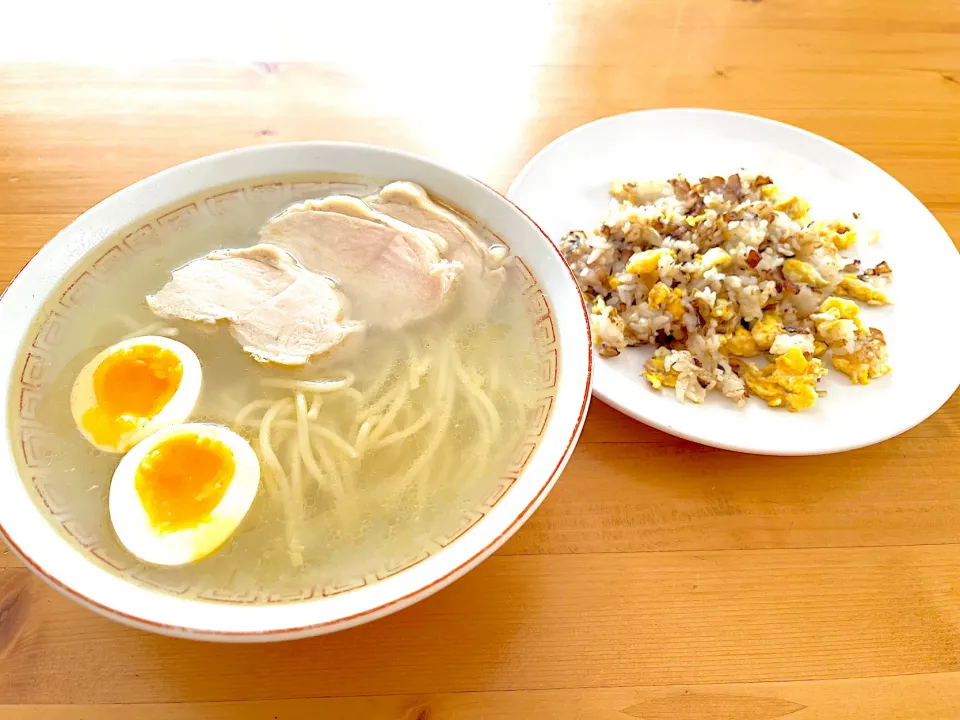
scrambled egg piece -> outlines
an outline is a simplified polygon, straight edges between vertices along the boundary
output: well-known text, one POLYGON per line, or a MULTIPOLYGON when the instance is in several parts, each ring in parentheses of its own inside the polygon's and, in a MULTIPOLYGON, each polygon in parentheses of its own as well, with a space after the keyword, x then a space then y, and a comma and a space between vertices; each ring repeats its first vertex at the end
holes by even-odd
POLYGON ((675 260, 675 253, 672 249, 664 248, 655 248, 634 253, 626 264, 625 271, 632 274, 643 275, 656 271, 658 269, 661 259, 668 257, 675 260))
POLYGON ((679 287, 671 289, 661 282, 657 282, 653 287, 648 294, 647 300, 649 305, 652 309, 665 309, 670 313, 674 320, 678 321, 683 317, 684 311, 682 300, 684 293, 683 289, 679 287))
POLYGON ((793 196, 779 202, 775 205, 775 209, 784 213, 794 220, 799 220, 806 216, 810 209, 809 204, 804 200, 795 196, 793 196))
POLYGON ((837 297, 828 297, 822 303, 819 309, 819 313, 827 313, 838 319, 847 319, 855 321, 858 329, 861 327, 858 316, 860 308, 855 302, 837 297))
POLYGON ((813 356, 815 353, 815 342, 813 336, 807 333, 784 333, 777 336, 769 351, 772 355, 782 355, 794 348, 800 349, 804 354, 813 356))
POLYGON ((823 288, 830 284, 819 272, 814 266, 809 263, 793 258, 788 258, 783 263, 782 270, 784 277, 793 282, 799 284, 808 284, 819 288, 823 288))
POLYGON ((651 385, 654 390, 659 390, 663 387, 675 387, 679 376, 675 370, 666 371, 664 363, 664 354, 659 352, 647 362, 645 367, 646 371, 642 375, 651 385))
POLYGON ((830 243, 839 250, 846 250, 851 248, 857 241, 857 236, 856 232, 844 224, 834 221, 823 223, 819 229, 819 233, 822 240, 830 243))
POLYGON ((744 381, 749 390, 765 401, 772 407, 785 407, 792 412, 804 410, 813 407, 817 400, 816 383, 826 373, 820 360, 815 358, 808 360, 799 348, 792 348, 762 369, 748 363, 743 376, 744 381))
POLYGON ((752 357, 758 355, 760 351, 750 331, 741 326, 732 333, 725 335, 721 347, 722 351, 730 355, 741 357, 752 357))
POLYGON ((771 199, 775 197, 779 194, 779 188, 775 184, 769 183, 760 187, 760 195, 762 199, 767 200, 771 199))
POLYGON ((763 314, 762 318, 755 323, 751 330, 751 335, 759 350, 764 351, 769 351, 777 336, 785 331, 779 313, 775 311, 768 311, 763 314))
POLYGON ((721 248, 715 247, 706 251, 700 258, 700 269, 703 271, 727 265, 732 261, 731 255, 721 248))
POLYGON ((839 297, 828 297, 821 305, 818 313, 811 316, 816 326, 816 333, 817 339, 835 352, 848 353, 854 350, 857 334, 862 328, 859 318, 859 307, 852 301, 843 299, 839 297))
POLYGON ((663 282, 657 282, 651 289, 648 294, 647 299, 649 306, 654 309, 660 309, 664 304, 671 293, 669 288, 663 282))
POLYGON ((844 297, 850 297, 864 302, 870 305, 882 305, 889 304, 889 299, 885 294, 872 285, 859 279, 855 275, 847 274, 843 278, 836 289, 837 295, 844 297))
POLYGON ((871 328, 858 334, 855 351, 847 354, 834 354, 832 360, 834 368, 849 376, 853 384, 865 385, 869 384, 871 379, 877 378, 890 372, 890 367, 887 363, 888 355, 885 340, 881 331, 875 328, 871 328))

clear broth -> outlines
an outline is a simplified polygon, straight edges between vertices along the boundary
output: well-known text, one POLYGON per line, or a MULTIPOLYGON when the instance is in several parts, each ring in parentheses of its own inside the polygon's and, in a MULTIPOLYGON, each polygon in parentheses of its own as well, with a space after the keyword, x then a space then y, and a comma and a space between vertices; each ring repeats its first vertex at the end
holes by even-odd
MULTIPOLYGON (((291 561, 285 508, 261 488, 253 507, 234 535, 216 553, 189 566, 167 568, 141 563, 122 547, 112 531, 107 502, 110 480, 121 456, 97 452, 78 433, 69 410, 69 392, 79 370, 98 352, 132 332, 157 322, 143 298, 161 288, 175 268, 214 249, 254 245, 260 225, 292 202, 337 193, 364 197, 382 186, 350 179, 281 177, 184 200, 179 211, 133 227, 101 246, 105 249, 125 236, 137 253, 108 274, 86 273, 92 290, 71 296, 71 307, 51 303, 50 311, 63 316, 55 351, 42 354, 48 381, 32 392, 32 420, 22 420, 16 396, 11 411, 15 448, 26 431, 40 460, 29 464, 21 457, 21 476, 40 480, 45 492, 37 494, 37 505, 61 532, 70 535, 115 571, 156 588, 184 595, 236 601, 277 597, 295 599, 368 584, 437 550, 505 481, 522 444, 526 444, 538 403, 547 394, 539 369, 544 350, 537 345, 533 316, 508 259, 507 282, 490 310, 481 319, 464 319, 471 299, 461 297, 453 308, 402 332, 368 332, 358 349, 301 371, 261 366, 246 355, 225 329, 175 323, 177 338, 195 351, 203 365, 204 383, 193 419, 230 425, 243 404, 262 397, 280 397, 283 391, 262 389, 265 378, 323 378, 347 368, 355 374, 360 392, 382 376, 386 358, 406 356, 414 346, 416 356, 428 364, 453 347, 468 373, 476 356, 474 380, 485 388, 501 419, 498 443, 484 445, 473 402, 456 401, 440 462, 434 463, 428 477, 416 478, 416 490, 394 497, 388 484, 399 468, 411 466, 430 438, 422 432, 354 468, 348 487, 354 502, 347 516, 322 488, 304 487, 299 541, 303 548, 301 567, 291 561), (52 497, 65 513, 52 512, 43 496, 52 497)), ((338 432, 349 433, 350 412, 343 397, 321 410, 338 432)), ((430 408, 429 388, 423 387, 401 412, 407 425, 430 408)), ((486 243, 501 243, 487 229, 460 215, 486 243)), ((399 361, 388 374, 385 385, 401 380, 409 365, 399 361)), ((28 338, 33 338, 47 320, 49 311, 41 314, 28 338)))

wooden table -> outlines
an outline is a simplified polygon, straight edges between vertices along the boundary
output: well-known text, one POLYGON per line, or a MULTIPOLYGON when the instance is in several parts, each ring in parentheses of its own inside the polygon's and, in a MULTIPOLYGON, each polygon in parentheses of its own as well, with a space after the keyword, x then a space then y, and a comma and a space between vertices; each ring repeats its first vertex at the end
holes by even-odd
MULTIPOLYGON (((332 636, 272 646, 222 646, 173 640, 127 629, 82 609, 36 580, 8 553, 0 549, 0 717, 30 720, 404 718, 408 719, 575 718, 714 720, 960 718, 960 402, 955 398, 922 426, 882 445, 831 458, 755 458, 699 447, 637 424, 595 401, 576 455, 544 506, 495 557, 437 596, 379 622, 332 636)), ((715 0, 529 1, 477 3, 468 11, 442 4, 437 27, 403 18, 396 4, 363 3, 370 19, 388 13, 375 28, 327 24, 324 12, 275 34, 257 33, 259 21, 211 34, 219 60, 181 64, 161 62, 168 35, 128 38, 119 58, 108 43, 84 45, 84 27, 68 33, 77 46, 49 48, 72 61, 90 51, 99 64, 0 65, 0 279, 7 282, 45 241, 87 207, 137 179, 194 157, 244 145, 323 138, 385 144, 436 157, 504 189, 529 157, 551 139, 586 121, 627 110, 665 106, 711 106, 761 114, 808 128, 851 147, 890 171, 926 203, 955 238, 960 238, 960 4, 955 0, 715 0), (307 63, 262 62, 263 37, 307 63), (310 28, 327 28, 313 42, 310 28)), ((204 57, 204 43, 185 51, 204 57)))

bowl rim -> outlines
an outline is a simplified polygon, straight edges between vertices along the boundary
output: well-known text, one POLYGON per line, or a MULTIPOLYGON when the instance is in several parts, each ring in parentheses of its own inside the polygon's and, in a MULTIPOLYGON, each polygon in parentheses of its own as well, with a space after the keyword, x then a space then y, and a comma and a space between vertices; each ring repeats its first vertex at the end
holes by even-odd
MULTIPOLYGON (((107 221, 107 229, 97 227, 93 217, 112 211, 116 216, 124 203, 161 183, 176 183, 194 171, 243 156, 256 157, 299 149, 319 152, 343 150, 385 155, 437 172, 465 180, 493 198, 494 203, 514 211, 542 238, 542 245, 551 249, 566 272, 572 292, 576 294, 582 314, 583 349, 586 354, 582 399, 565 445, 558 454, 560 443, 548 454, 557 461, 534 495, 490 541, 475 551, 468 550, 465 558, 452 569, 409 592, 353 613, 314 623, 265 629, 220 630, 160 621, 138 615, 89 596, 63 581, 31 556, 11 535, 0 516, 0 536, 27 568, 64 595, 105 616, 127 625, 170 636, 222 641, 257 642, 293 639, 345 629, 391 614, 429 596, 458 579, 496 551, 534 512, 552 488, 568 461, 583 428, 592 394, 593 357, 588 310, 574 276, 560 252, 536 222, 518 206, 498 191, 478 179, 422 156, 396 149, 362 143, 334 141, 307 141, 250 146, 204 156, 170 167, 136 182, 112 194, 87 210, 44 244, 15 275, 0 297, 0 302, 14 288, 20 290, 27 275, 45 261, 43 250, 54 244, 67 242, 71 235, 85 234, 93 238, 83 240, 80 253, 67 253, 51 284, 45 288, 36 313, 19 322, 14 359, 21 357, 26 332, 58 286, 92 250, 127 225, 117 219, 107 221)), ((254 174, 221 178, 207 188, 257 178, 254 174)), ((9 413, 5 412, 0 426, 7 436, 3 442, 12 449, 9 413)), ((576 327, 561 331, 566 341, 577 336, 576 327)), ((154 203, 149 210, 135 214, 138 219, 164 205, 154 203)), ((23 483, 22 474, 14 463, 16 481, 23 483)), ((10 393, 14 381, 10 375, 4 392, 10 393)), ((265 170, 259 177, 284 174, 265 170)), ((564 368, 558 368, 558 393, 564 368)), ((84 557, 86 564, 101 572, 105 572, 84 557)), ((542 443, 537 449, 538 454, 547 448, 542 443)), ((469 530, 454 543, 470 535, 469 530)), ((519 484, 525 470, 516 477, 519 484)))

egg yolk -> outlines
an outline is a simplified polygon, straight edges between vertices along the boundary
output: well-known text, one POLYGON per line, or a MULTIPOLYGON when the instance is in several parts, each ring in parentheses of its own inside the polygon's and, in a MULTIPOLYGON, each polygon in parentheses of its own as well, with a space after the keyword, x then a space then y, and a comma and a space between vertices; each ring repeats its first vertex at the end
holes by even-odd
POLYGON ((82 423, 98 444, 116 447, 124 435, 135 429, 141 419, 153 417, 163 409, 179 388, 183 371, 182 363, 174 352, 157 346, 139 345, 112 353, 95 369, 93 382, 96 405, 83 414, 82 423))
POLYGON ((222 442, 195 434, 185 434, 172 437, 164 441, 146 455, 138 467, 135 478, 135 488, 152 525, 162 533, 196 527, 207 519, 223 498, 234 475, 235 463, 232 451, 222 442))

